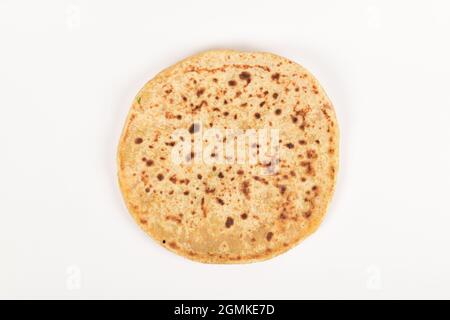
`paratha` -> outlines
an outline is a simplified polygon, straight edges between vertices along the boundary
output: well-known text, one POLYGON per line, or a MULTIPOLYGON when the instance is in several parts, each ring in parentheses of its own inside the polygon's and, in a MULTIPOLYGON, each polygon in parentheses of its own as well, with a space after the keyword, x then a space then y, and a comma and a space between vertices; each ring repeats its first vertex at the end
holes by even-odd
MULTIPOLYGON (((334 109, 331 102, 317 80, 302 66, 283 57, 269 53, 215 50, 205 52, 188 58, 159 73, 140 90, 133 102, 120 141, 118 151, 118 173, 120 187, 128 209, 141 228, 161 245, 178 254, 193 260, 208 263, 244 263, 265 260, 287 251, 316 230, 324 217, 334 189, 338 167, 339 130, 334 109), (277 155, 264 162, 237 161, 223 151, 225 147, 207 148, 208 141, 198 135, 208 129, 215 129, 221 132, 227 129, 247 132, 268 129, 278 133, 275 150, 277 155), (203 160, 208 157, 213 159, 219 155, 222 160, 211 163, 203 160), (188 150, 179 147, 190 140, 193 146, 188 150), (187 138, 173 134, 179 131, 188 134, 187 138), (180 156, 182 161, 174 161, 174 154, 180 156), (200 149, 193 148, 199 140, 200 149)), ((250 150, 248 154, 268 154, 267 149, 247 138, 244 146, 250 150)), ((229 133, 225 133, 215 142, 226 142, 229 133)))

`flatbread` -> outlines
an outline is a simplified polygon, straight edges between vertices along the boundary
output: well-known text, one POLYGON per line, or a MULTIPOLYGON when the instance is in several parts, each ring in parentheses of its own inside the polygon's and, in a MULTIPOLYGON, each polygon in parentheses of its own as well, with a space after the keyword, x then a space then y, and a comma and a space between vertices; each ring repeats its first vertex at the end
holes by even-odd
MULTIPOLYGON (((339 132, 335 113, 331 102, 315 78, 301 66, 285 58, 269 53, 216 50, 206 52, 190 57, 161 72, 141 89, 132 104, 120 141, 118 152, 118 173, 120 186, 128 209, 141 228, 160 244, 172 251, 193 260, 208 263, 244 263, 265 260, 287 251, 316 230, 324 217, 334 189, 338 165, 339 132), (250 130, 276 129, 279 134, 278 158, 272 156, 273 161, 259 162, 208 163, 204 161, 205 147, 200 155, 192 151, 184 156, 179 148, 184 139, 174 135, 177 130, 189 131, 192 142, 197 135, 210 128, 250 130), (174 162, 174 153, 186 158, 183 163, 174 162)), ((264 147, 246 140, 250 152, 257 152, 264 147)), ((200 140, 200 146, 206 147, 207 142, 200 140)), ((206 156, 219 157, 212 152, 206 156)))

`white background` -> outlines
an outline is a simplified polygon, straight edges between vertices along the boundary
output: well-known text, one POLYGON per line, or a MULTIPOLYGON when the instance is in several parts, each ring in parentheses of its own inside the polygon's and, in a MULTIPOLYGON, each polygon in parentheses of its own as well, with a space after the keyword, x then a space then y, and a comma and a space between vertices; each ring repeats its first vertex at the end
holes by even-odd
POLYGON ((9 298, 396 298, 450 298, 450 128, 450 5, 448 1, 242 1, 9 1, 1 0, 0 10, 0 298, 9 298), (164 250, 140 230, 127 212, 118 189, 115 158, 118 141, 132 99, 145 82, 162 69, 191 54, 214 48, 272 51, 301 63, 319 79, 335 105, 341 129, 341 166, 336 193, 325 222, 315 234, 291 251, 267 262, 248 265, 206 265, 189 261, 164 250))

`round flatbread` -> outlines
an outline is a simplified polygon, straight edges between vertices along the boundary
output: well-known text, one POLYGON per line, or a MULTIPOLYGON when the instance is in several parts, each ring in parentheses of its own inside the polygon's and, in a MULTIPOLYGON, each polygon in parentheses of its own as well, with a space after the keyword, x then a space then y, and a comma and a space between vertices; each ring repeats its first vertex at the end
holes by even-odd
POLYGON ((338 166, 338 151, 339 135, 336 117, 332 104, 315 78, 301 66, 285 58, 269 53, 240 52, 227 50, 217 50, 202 53, 186 59, 163 71, 145 85, 137 95, 131 107, 121 138, 118 152, 119 182, 127 207, 142 229, 167 249, 193 260, 209 263, 243 263, 264 260, 286 251, 316 230, 325 215, 334 188, 338 166))

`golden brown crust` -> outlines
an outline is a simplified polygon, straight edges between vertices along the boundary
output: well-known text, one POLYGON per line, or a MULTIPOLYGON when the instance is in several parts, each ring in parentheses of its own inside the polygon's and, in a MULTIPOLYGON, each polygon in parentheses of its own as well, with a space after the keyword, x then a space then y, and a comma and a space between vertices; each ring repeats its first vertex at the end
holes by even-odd
POLYGON ((202 53, 186 59, 161 72, 141 89, 131 107, 120 142, 118 153, 119 182, 127 207, 139 225, 157 241, 168 249, 193 260, 209 263, 244 263, 265 260, 289 250, 317 229, 325 214, 334 189, 338 167, 339 135, 336 117, 331 103, 316 79, 302 67, 284 58, 268 53, 248 53, 226 50, 217 50, 202 53), (175 165, 170 159, 170 152, 175 143, 170 136, 174 130, 191 126, 195 120, 207 126, 247 129, 268 127, 280 129, 280 169, 278 174, 268 175, 261 174, 261 166, 245 164, 219 164, 214 166, 197 163, 175 165))

